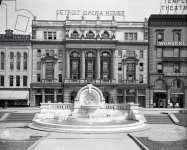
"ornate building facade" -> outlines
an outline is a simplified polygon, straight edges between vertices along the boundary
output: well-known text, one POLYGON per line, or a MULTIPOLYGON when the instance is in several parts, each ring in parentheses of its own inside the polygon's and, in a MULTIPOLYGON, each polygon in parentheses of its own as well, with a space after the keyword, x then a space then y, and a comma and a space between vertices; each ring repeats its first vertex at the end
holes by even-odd
POLYGON ((151 15, 148 21, 149 27, 149 50, 148 54, 149 62, 148 61, 149 67, 149 74, 150 96, 150 101, 153 107, 162 108, 172 107, 187 108, 187 49, 187 15, 151 15))
POLYGON ((139 103, 141 107, 149 107, 149 99, 147 77, 148 73, 147 66, 148 33, 147 21, 143 22, 119 22, 115 20, 100 20, 98 17, 97 20, 76 20, 71 20, 67 19, 63 21, 55 21, 33 20, 32 27, 32 80, 30 94, 31 106, 38 106, 42 102, 64 102, 73 103, 77 92, 79 89, 88 83, 91 83, 100 88, 104 94, 106 103, 113 103, 117 104, 131 102, 139 103))
POLYGON ((30 35, 25 35, 15 34, 14 35, 13 30, 7 30, 6 29, 5 34, 0 34, 0 106, 6 106, 4 105, 11 106, 24 106, 28 105, 29 99, 29 92, 31 80, 31 69, 30 69, 32 57, 31 43, 30 39, 30 35))

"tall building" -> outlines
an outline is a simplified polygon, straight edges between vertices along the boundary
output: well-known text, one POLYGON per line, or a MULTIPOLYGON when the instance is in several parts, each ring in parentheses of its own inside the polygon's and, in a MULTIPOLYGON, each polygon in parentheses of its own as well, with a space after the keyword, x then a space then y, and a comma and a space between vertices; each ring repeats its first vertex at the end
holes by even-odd
POLYGON ((6 30, 5 34, 0 34, 0 105, 2 106, 6 105, 11 106, 24 106, 29 104, 29 91, 31 79, 31 67, 30 69, 31 63, 32 53, 31 48, 30 35, 23 35, 13 34, 13 30, 6 30))
POLYGON ((155 107, 161 108, 174 107, 187 108, 187 33, 187 15, 170 15, 151 15, 148 21, 149 31, 149 48, 148 53, 149 63, 148 61, 149 74, 148 78, 150 87, 150 103, 155 107))
POLYGON ((33 56, 32 63, 32 74, 31 93, 30 97, 32 106, 36 106, 43 102, 66 102, 73 103, 77 92, 79 89, 88 83, 91 83, 100 88, 104 94, 106 103, 120 103, 135 102, 140 104, 140 106, 145 107, 149 105, 149 100, 145 93, 149 93, 147 81, 147 51, 148 43, 147 39, 148 33, 146 20, 143 22, 119 22, 113 19, 111 20, 100 20, 98 17, 97 20, 84 20, 84 17, 80 20, 71 20, 67 19, 63 21, 37 20, 33 20, 32 27, 32 51, 33 56))

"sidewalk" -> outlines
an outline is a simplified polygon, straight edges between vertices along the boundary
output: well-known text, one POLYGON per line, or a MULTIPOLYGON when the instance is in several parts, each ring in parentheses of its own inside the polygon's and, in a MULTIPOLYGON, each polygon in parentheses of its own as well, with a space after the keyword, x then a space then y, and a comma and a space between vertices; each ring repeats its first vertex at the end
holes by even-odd
POLYGON ((79 134, 59 133, 51 133, 50 135, 44 138, 37 143, 32 146, 27 150, 117 150, 141 150, 134 141, 125 134, 79 134))

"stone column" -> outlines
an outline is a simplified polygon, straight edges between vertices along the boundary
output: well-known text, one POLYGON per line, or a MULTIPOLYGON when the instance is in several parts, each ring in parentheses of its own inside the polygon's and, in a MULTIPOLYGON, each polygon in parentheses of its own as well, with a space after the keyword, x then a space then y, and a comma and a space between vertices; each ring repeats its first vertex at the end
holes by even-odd
POLYGON ((117 50, 113 50, 112 55, 112 78, 113 80, 117 80, 117 72, 116 67, 117 69, 116 63, 117 65, 116 60, 117 62, 115 52, 117 50))
POLYGON ((99 49, 97 49, 96 64, 97 62, 96 67, 96 79, 100 79, 100 56, 99 49))
POLYGON ((70 59, 69 52, 70 51, 66 50, 66 59, 65 57, 66 61, 66 78, 69 79, 70 77, 70 59))
POLYGON ((184 108, 187 109, 187 101, 184 101, 187 100, 187 87, 185 87, 184 92, 184 99, 183 98, 184 102, 184 108))
POLYGON ((42 103, 45 103, 45 89, 42 89, 42 103))
POLYGON ((138 89, 134 90, 136 91, 135 100, 135 104, 138 104, 138 89))
POLYGON ((57 103, 57 91, 58 90, 54 89, 54 103, 57 103))
POLYGON ((167 102, 167 106, 165 107, 168 107, 170 102, 170 93, 171 93, 170 89, 168 89, 167 94, 168 101, 167 102))
POLYGON ((85 79, 85 53, 83 49, 81 52, 81 79, 85 79))
POLYGON ((45 63, 43 61, 41 65, 43 66, 41 66, 42 68, 42 75, 41 79, 45 79, 45 63))

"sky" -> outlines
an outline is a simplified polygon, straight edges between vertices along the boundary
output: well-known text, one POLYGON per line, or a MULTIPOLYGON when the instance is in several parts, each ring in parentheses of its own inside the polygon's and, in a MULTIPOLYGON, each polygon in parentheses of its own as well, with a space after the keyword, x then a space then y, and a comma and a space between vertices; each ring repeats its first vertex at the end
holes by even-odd
POLYGON ((160 0, 3 0, 1 5, 0 8, 0 33, 4 33, 5 29, 13 29, 15 33, 19 33, 23 34, 32 32, 31 31, 31 21, 33 17, 33 15, 36 16, 36 19, 43 20, 55 20, 56 18, 56 11, 57 9, 74 10, 108 10, 125 11, 125 21, 144 21, 144 18, 148 18, 151 14, 158 14, 160 10, 160 0), (21 9, 27 9, 25 10, 19 10, 21 9), (16 4, 16 9, 15 6, 15 2, 16 4), (6 16, 6 12, 7 10, 7 14, 6 16), (6 27, 6 23, 7 21, 7 25, 6 27))

